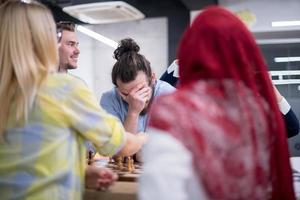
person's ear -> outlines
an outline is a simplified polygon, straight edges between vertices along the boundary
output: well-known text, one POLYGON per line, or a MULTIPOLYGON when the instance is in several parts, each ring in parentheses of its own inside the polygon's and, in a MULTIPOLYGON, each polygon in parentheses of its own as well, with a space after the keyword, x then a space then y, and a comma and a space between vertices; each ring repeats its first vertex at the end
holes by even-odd
POLYGON ((155 74, 154 71, 151 75, 151 85, 155 84, 157 79, 155 74))

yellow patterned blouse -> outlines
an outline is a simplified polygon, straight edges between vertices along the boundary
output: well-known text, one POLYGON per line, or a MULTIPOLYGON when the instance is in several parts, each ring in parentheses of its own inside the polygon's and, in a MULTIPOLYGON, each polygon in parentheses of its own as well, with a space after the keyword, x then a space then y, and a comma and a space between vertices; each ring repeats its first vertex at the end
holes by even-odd
POLYGON ((125 131, 118 119, 101 109, 95 97, 92 93, 82 81, 66 74, 52 74, 42 84, 38 92, 27 122, 15 122, 10 114, 9 121, 8 127, 4 135, 5 142, 0 144, 0 199, 60 199, 65 200, 82 199, 82 194, 84 177, 86 149, 84 143, 87 140, 91 141, 102 156, 103 155, 112 156, 120 150, 125 140, 125 131))

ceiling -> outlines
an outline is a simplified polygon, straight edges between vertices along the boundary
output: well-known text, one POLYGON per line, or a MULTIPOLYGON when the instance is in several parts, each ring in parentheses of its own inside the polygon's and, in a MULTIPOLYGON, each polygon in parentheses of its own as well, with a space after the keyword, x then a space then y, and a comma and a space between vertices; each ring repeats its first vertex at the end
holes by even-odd
MULTIPOLYGON (((242 3, 247 1, 235 0, 122 0, 125 2, 133 6, 142 12, 147 18, 156 17, 168 17, 169 47, 169 61, 171 62, 175 57, 177 44, 181 35, 190 19, 189 11, 198 10, 208 5, 221 4, 225 2, 233 2, 233 1, 242 3)), ((274 31, 267 29, 264 31, 254 32, 257 42, 264 47, 264 44, 267 49, 261 48, 266 51, 264 53, 268 59, 267 52, 271 55, 278 55, 275 51, 275 47, 280 49, 285 52, 288 49, 294 49, 288 52, 295 52, 299 56, 299 45, 300 43, 299 30, 290 30, 274 31)), ((48 6, 54 14, 55 21, 72 21, 78 24, 82 24, 84 23, 70 16, 66 13, 62 11, 62 8, 66 6, 78 5, 87 3, 106 2, 105 0, 39 0, 48 6)), ((248 6, 250 7, 259 14, 261 6, 263 2, 269 2, 266 0, 253 0, 253 5, 248 6)), ((275 10, 273 16, 277 17, 281 12, 281 16, 284 9, 280 10, 275 10)), ((270 58, 270 65, 274 66, 278 66, 272 62, 273 58, 270 58)), ((264 15, 263 11, 263 20, 271 16, 264 15)), ((287 15, 292 11, 288 11, 283 14, 287 15)), ((288 0, 291 2, 296 0, 288 0)), ((282 6, 276 6, 279 8, 282 6)))
MULTIPOLYGON (((123 2, 127 3, 134 7, 140 11, 144 14, 146 18, 159 17, 166 17, 168 22, 168 57, 169 63, 176 58, 176 53, 177 45, 180 39, 182 34, 186 27, 190 22, 190 11, 195 10, 199 10, 205 6, 217 4, 217 0, 152 0, 123 0, 123 2)), ((63 11, 62 8, 66 6, 73 6, 82 4, 102 2, 107 2, 107 0, 39 0, 43 3, 49 7, 53 14, 54 18, 56 22, 61 21, 72 21, 78 24, 84 24, 84 22, 72 17, 63 11)), ((114 0, 108 0, 111 1, 116 1, 114 0)))
MULTIPOLYGON (((204 7, 204 6, 216 4, 218 3, 217 0, 158 0, 160 1, 154 0, 122 0, 125 2, 133 6, 142 12, 147 17, 156 17, 170 15, 174 10, 179 9, 184 9, 188 11, 194 10, 198 10, 204 7)), ((62 7, 88 3, 105 2, 107 1, 103 0, 39 0, 43 3, 49 7, 54 15, 55 21, 72 21, 79 24, 84 23, 70 16, 66 13, 62 11, 62 7)), ((115 1, 111 0, 109 1, 115 1)))

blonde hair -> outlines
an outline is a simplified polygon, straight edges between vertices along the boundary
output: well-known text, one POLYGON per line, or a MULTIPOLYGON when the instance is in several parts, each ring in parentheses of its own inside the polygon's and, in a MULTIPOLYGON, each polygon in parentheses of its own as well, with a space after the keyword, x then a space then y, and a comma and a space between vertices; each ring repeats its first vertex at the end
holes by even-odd
POLYGON ((9 117, 16 121, 23 120, 27 120, 29 113, 34 101, 38 88, 41 83, 51 71, 56 71, 58 64, 58 54, 57 49, 55 24, 51 12, 44 6, 36 2, 25 3, 20 1, 10 0, 0 5, 0 103, 1 107, 0 118, 0 139, 3 139, 4 132, 7 127, 9 117))

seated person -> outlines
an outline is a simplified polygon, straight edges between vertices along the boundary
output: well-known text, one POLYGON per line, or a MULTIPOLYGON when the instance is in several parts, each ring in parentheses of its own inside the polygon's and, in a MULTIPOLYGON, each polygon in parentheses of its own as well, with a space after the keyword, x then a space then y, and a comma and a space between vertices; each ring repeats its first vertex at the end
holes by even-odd
MULTIPOLYGON (((274 85, 274 90, 279 108, 284 118, 285 124, 287 131, 288 138, 290 138, 298 134, 299 130, 299 121, 297 117, 291 108, 290 104, 287 101, 280 93, 276 87, 274 85)), ((176 58, 163 74, 160 79, 161 80, 169 83, 175 87, 177 86, 179 78, 178 67, 178 61, 176 58)))
POLYGON ((79 56, 80 53, 79 44, 76 33, 75 28, 75 24, 71 22, 67 21, 63 21, 56 23, 57 35, 59 45, 58 53, 59 51, 59 63, 58 72, 63 73, 68 73, 68 69, 69 70, 77 69, 77 63, 79 56))
POLYGON ((175 59, 163 74, 160 78, 160 80, 167 82, 173 86, 176 87, 178 83, 179 76, 178 69, 179 71, 178 66, 178 59, 176 59, 176 61, 175 59))
POLYGON ((292 182, 292 171, 290 166, 285 127, 276 100, 264 59, 251 33, 240 19, 228 10, 217 6, 213 6, 201 11, 192 24, 185 32, 180 42, 178 53, 180 81, 178 88, 174 93, 158 97, 151 107, 149 119, 149 141, 143 149, 144 161, 143 172, 139 180, 139 200, 166 199, 179 200, 196 199, 207 200, 220 199, 224 200, 231 199, 248 200, 252 199, 263 200, 295 199, 292 182))
POLYGON ((100 105, 108 112, 120 119, 124 126, 126 131, 128 131, 132 133, 145 132, 146 130, 148 115, 148 109, 154 98, 160 95, 175 91, 174 87, 164 81, 156 80, 155 75, 150 67, 150 63, 143 55, 139 54, 140 48, 133 39, 128 38, 121 41, 118 47, 114 52, 114 58, 117 60, 112 69, 112 81, 115 86, 116 87, 104 93, 103 94, 100 101, 100 105))
POLYGON ((276 97, 277 102, 280 110, 284 118, 285 124, 287 130, 288 138, 290 138, 298 134, 299 130, 299 121, 297 117, 291 108, 290 104, 287 101, 280 93, 277 88, 273 85, 276 97))
POLYGON ((83 82, 71 76, 56 73, 58 68, 58 50, 55 24, 51 12, 43 5, 34 1, 29 2, 13 0, 4 2, 0 7, 0 101, 1 105, 0 120, 0 189, 1 199, 82 199, 83 194, 84 178, 88 181, 91 174, 100 173, 94 183, 87 182, 88 187, 104 189, 114 182, 116 178, 112 172, 106 170, 96 171, 88 167, 85 175, 86 164, 85 160, 86 150, 84 141, 88 140, 92 142, 98 151, 107 156, 120 155, 131 155, 137 152, 146 140, 145 135, 134 135, 126 132, 118 119, 104 111, 99 105, 96 98, 83 82))
MULTIPOLYGON (((61 21, 56 23, 56 28, 58 45, 59 61, 58 72, 60 73, 64 73, 72 76, 80 80, 85 81, 80 78, 71 74, 72 73, 68 73, 68 69, 69 70, 77 69, 78 65, 77 63, 80 53, 79 43, 77 38, 76 31, 76 26, 73 22, 69 21, 61 21)), ((90 154, 92 154, 92 158, 95 155, 96 151, 95 147, 93 145, 90 141, 85 141, 85 145, 87 149, 87 159, 90 154)), ((98 172, 97 174, 96 172, 95 176, 85 176, 88 177, 97 177, 98 172)), ((90 166, 87 170, 93 169, 92 168, 94 167, 90 166)), ((94 180, 90 180, 87 182, 95 182, 94 180)), ((92 172, 95 170, 91 170, 92 172)))

